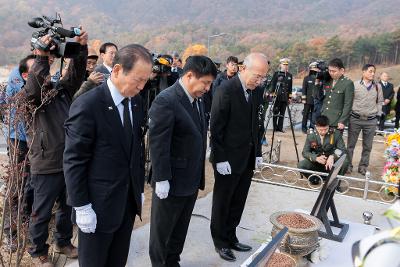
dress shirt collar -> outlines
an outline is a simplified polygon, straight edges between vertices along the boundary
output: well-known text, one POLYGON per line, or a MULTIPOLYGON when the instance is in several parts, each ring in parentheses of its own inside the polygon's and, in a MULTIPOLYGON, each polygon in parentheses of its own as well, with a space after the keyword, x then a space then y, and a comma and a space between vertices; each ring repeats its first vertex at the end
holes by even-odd
POLYGON ((180 78, 179 81, 179 83, 184 90, 185 93, 189 99, 190 103, 192 104, 194 100, 194 99, 190 94, 186 88, 183 83, 182 78, 180 78))
POLYGON ((107 84, 111 94, 111 96, 116 107, 117 106, 126 98, 123 96, 122 96, 118 89, 115 86, 112 82, 111 79, 108 79, 107 82, 107 84))
POLYGON ((246 97, 246 99, 248 94, 247 89, 244 82, 241 77, 240 73, 237 74, 241 83, 242 87, 243 90, 246 97))

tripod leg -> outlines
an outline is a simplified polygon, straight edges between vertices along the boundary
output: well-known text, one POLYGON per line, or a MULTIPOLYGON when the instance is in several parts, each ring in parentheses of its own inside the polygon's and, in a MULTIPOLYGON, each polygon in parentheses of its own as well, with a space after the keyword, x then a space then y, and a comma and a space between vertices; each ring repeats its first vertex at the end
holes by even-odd
POLYGON ((297 144, 294 132, 293 124, 292 122, 291 111, 289 105, 287 105, 287 108, 289 117, 289 121, 291 129, 293 139, 294 143, 295 150, 296 152, 297 160, 299 163, 299 157, 298 153, 297 144))

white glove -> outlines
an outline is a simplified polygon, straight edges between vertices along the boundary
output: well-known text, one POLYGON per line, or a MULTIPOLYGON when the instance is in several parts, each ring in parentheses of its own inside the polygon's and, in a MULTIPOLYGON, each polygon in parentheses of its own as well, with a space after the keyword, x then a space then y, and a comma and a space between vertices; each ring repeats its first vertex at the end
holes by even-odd
POLYGON ((145 196, 144 193, 141 193, 141 203, 143 207, 143 205, 145 200, 145 196))
POLYGON ((79 207, 74 207, 74 208, 76 212, 76 222, 78 226, 83 233, 94 233, 96 229, 97 222, 97 218, 96 214, 92 208, 92 204, 87 204, 87 205, 79 207))
POLYGON ((231 174, 231 167, 228 161, 224 161, 226 162, 221 162, 216 164, 217 172, 221 174, 222 175, 226 175, 231 174))
POLYGON ((256 157, 255 162, 255 168, 258 169, 256 168, 260 168, 263 166, 261 166, 263 162, 263 158, 261 157, 256 157))
POLYGON ((170 189, 170 185, 168 180, 164 180, 166 181, 156 182, 155 188, 155 192, 157 196, 161 199, 164 199, 168 197, 168 194, 170 189))

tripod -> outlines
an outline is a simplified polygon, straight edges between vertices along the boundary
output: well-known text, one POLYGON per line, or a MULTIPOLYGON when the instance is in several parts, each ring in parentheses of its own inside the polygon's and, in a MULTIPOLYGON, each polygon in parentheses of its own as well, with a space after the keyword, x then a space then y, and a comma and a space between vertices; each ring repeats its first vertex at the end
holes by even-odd
MULTIPOLYGON (((282 82, 280 81, 278 76, 278 81, 274 90, 272 102, 271 100, 271 106, 268 113, 266 127, 265 126, 263 137, 266 132, 267 131, 270 119, 274 117, 280 117, 284 118, 286 116, 284 115, 285 114, 281 115, 274 114, 274 108, 278 94, 281 93, 282 82)), ((289 107, 289 105, 286 106, 286 107, 289 117, 290 126, 294 143, 295 150, 296 152, 297 160, 299 163, 299 158, 296 140, 295 137, 293 125, 292 120, 291 111, 289 107)), ((274 145, 275 132, 276 130, 274 125, 273 130, 271 144, 270 153, 269 155, 270 159, 270 163, 272 159, 273 144, 274 145)))

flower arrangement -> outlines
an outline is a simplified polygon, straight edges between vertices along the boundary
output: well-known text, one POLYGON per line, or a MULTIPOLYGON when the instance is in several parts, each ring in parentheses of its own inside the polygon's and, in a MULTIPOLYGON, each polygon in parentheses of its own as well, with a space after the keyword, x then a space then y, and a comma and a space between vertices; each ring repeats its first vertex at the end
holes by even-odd
MULTIPOLYGON (((400 129, 398 129, 392 134, 388 135, 386 139, 386 143, 387 147, 384 152, 384 157, 386 158, 386 162, 382 174, 382 178, 385 182, 390 183, 399 184, 400 178, 400 129)), ((385 190, 387 194, 393 195, 398 195, 398 186, 388 186, 385 190)))

